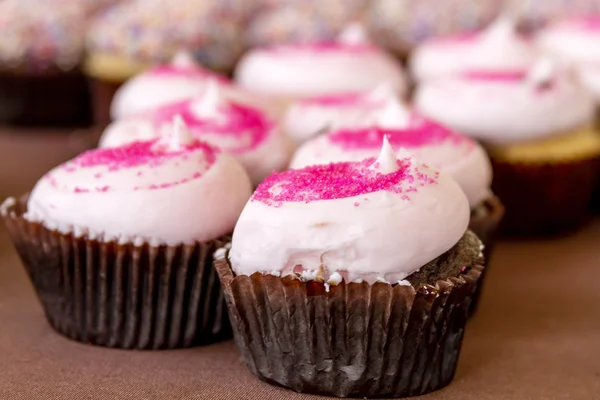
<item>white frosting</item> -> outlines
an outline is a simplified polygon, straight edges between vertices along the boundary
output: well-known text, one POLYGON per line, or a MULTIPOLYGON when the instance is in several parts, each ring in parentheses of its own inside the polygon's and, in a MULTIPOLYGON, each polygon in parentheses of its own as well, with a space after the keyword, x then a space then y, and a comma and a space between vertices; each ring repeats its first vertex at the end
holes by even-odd
POLYGON ((562 61, 577 63, 596 63, 600 62, 600 18, 597 22, 589 22, 598 26, 585 27, 586 22, 583 20, 571 20, 561 22, 550 26, 540 32, 537 37, 537 43, 542 50, 548 54, 562 61))
POLYGON ((600 103, 600 65, 581 65, 577 70, 580 81, 585 88, 594 96, 596 103, 600 103))
POLYGON ((165 105, 201 96, 206 91, 209 84, 218 84, 224 96, 233 101, 255 106, 275 115, 276 111, 274 104, 262 96, 251 93, 235 86, 224 77, 204 69, 196 63, 191 55, 185 52, 181 52, 176 55, 171 63, 167 66, 150 69, 134 77, 123 84, 116 92, 111 105, 111 116, 113 120, 127 117, 158 108, 165 105))
MULTIPOLYGON (((448 136, 445 140, 428 143, 414 142, 410 140, 427 133, 421 133, 417 127, 425 122, 415 117, 409 124, 407 117, 407 109, 403 107, 396 101, 392 101, 383 114, 389 125, 385 128, 393 130, 387 134, 392 135, 396 132, 403 135, 407 135, 409 140, 395 146, 397 158, 402 158, 403 147, 418 159, 453 177, 466 194, 472 209, 491 196, 490 188, 492 177, 492 171, 490 162, 483 148, 476 142, 468 137, 448 132, 448 136), (395 110, 394 115, 388 110, 395 110)), ((349 161, 360 161, 377 155, 378 149, 373 147, 363 146, 346 146, 334 140, 336 131, 329 135, 325 135, 308 141, 297 150, 290 164, 290 168, 300 168, 308 165, 325 164, 332 162, 349 161)), ((374 135, 379 138, 378 133, 367 129, 360 129, 353 135, 374 135)), ((443 129, 432 125, 429 129, 443 129)), ((376 123, 378 129, 382 127, 380 123, 376 123)))
POLYGON ((159 140, 134 144, 116 149, 92 150, 52 170, 37 183, 29 198, 26 219, 43 223, 46 227, 78 236, 86 235, 97 240, 139 244, 146 241, 153 245, 202 242, 214 239, 232 231, 238 217, 251 193, 250 181, 243 168, 231 157, 195 140, 186 130, 181 121, 176 121, 174 131, 159 140))
POLYGON ((488 79, 473 79, 458 77, 441 81, 426 82, 418 88, 415 97, 415 104, 421 113, 454 129, 491 144, 500 144, 534 140, 565 132, 591 122, 594 114, 594 104, 591 96, 570 73, 563 70, 556 70, 553 77, 536 77, 535 74, 547 74, 546 65, 535 67, 526 79, 507 81, 488 79))
POLYGON ((287 100, 371 90, 383 81, 388 81, 399 95, 406 93, 406 81, 401 65, 390 55, 377 48, 367 44, 366 35, 356 26, 352 26, 343 33, 337 44, 289 45, 270 48, 260 48, 251 50, 242 58, 235 72, 235 79, 243 87, 255 92, 287 100))
MULTIPOLYGON (((403 191, 382 190, 350 197, 307 201, 285 201, 280 204, 269 204, 253 197, 246 205, 235 228, 230 255, 233 270, 238 274, 249 275, 255 272, 270 273, 277 270, 281 276, 296 273, 306 279, 323 279, 333 284, 343 277, 347 282, 362 279, 370 283, 380 280, 395 282, 408 276, 455 245, 465 232, 469 219, 469 209, 467 199, 458 186, 451 178, 441 174, 435 179, 438 183, 427 183, 413 191, 409 190, 409 183, 403 179, 396 181, 394 188, 403 191)), ((381 173, 400 168, 390 147, 385 145, 378 160, 381 173)), ((416 169, 432 177, 437 175, 434 171, 408 158, 402 162, 413 175, 416 169)), ((278 193, 279 187, 276 183, 268 190, 278 193)), ((282 175, 296 173, 294 169, 282 175)))
POLYGON ((527 68, 535 61, 536 51, 532 43, 518 35, 515 25, 515 20, 503 15, 485 30, 472 38, 459 38, 433 39, 417 47, 410 60, 411 73, 417 81, 422 81, 450 76, 465 70, 485 68, 508 69, 516 69, 527 68))
MULTIPOLYGON (((270 122, 268 116, 264 115, 260 118, 265 120, 262 136, 257 143, 253 144, 252 133, 254 128, 232 127, 232 131, 214 130, 207 126, 207 122, 219 126, 226 126, 232 117, 227 110, 232 103, 222 95, 222 87, 213 82, 208 85, 208 89, 203 96, 198 99, 170 105, 145 113, 115 121, 106 128, 99 142, 99 147, 113 147, 139 140, 147 140, 161 137, 168 128, 171 118, 178 114, 189 114, 191 120, 186 120, 189 128, 193 135, 214 145, 229 153, 240 162, 247 170, 253 183, 257 184, 274 170, 280 170, 285 168, 293 152, 294 147, 292 141, 283 134, 274 123, 270 122)), ((261 113, 256 109, 250 109, 255 113, 261 113)))
POLYGON ((356 127, 368 125, 372 114, 378 114, 388 104, 388 100, 397 96, 390 84, 385 82, 370 91, 360 94, 344 95, 328 97, 320 97, 296 101, 289 107, 284 115, 282 122, 283 129, 298 143, 302 143, 315 136, 326 131, 349 127, 356 127))

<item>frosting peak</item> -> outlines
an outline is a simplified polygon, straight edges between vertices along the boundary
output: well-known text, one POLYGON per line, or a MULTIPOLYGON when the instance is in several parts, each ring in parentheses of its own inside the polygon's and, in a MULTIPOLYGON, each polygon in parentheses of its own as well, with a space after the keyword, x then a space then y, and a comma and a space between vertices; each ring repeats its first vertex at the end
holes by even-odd
POLYGON ((215 118, 219 116, 221 112, 225 102, 220 90, 219 85, 216 81, 211 79, 212 80, 208 80, 204 94, 197 100, 192 102, 191 105, 192 110, 198 117, 205 118, 215 118))
POLYGON ((390 143, 386 135, 383 136, 381 151, 378 158, 375 161, 369 168, 381 173, 385 174, 389 174, 395 172, 399 169, 398 160, 390 143))
POLYGON ((518 39, 518 35, 516 27, 516 20, 508 15, 502 15, 497 19, 481 33, 479 37, 480 41, 491 44, 497 44, 498 42, 515 39, 518 39))
POLYGON ((189 51, 183 50, 179 50, 171 60, 170 65, 177 68, 186 69, 199 68, 198 64, 195 59, 189 51))
POLYGON ((339 35, 337 39, 340 43, 352 46, 369 45, 370 41, 366 32, 363 25, 357 22, 355 22, 346 26, 339 35))
POLYGON ((388 101, 386 105, 376 117, 375 124, 381 128, 392 129, 396 129, 407 128, 410 123, 411 114, 408 108, 403 105, 397 98, 392 97, 388 101))
POLYGON ((154 144, 155 148, 165 148, 169 151, 179 151, 193 144, 195 140, 193 136, 189 131, 181 115, 178 114, 173 117, 173 126, 171 130, 168 134, 161 138, 154 144))

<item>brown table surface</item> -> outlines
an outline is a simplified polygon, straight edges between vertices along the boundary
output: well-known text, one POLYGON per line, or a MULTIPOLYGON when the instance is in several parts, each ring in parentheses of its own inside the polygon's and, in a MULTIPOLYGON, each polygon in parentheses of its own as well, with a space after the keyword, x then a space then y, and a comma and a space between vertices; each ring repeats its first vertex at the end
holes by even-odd
MULTIPOLYGON (((597 310, 600 298, 597 280, 600 276, 600 219, 568 238, 530 242, 508 242, 500 244, 495 255, 480 309, 469 324, 456 377, 448 388, 421 398, 442 400, 531 399, 600 399, 600 314, 597 310)), ((0 230, 0 399, 317 399, 270 386, 255 379, 240 362, 238 353, 232 342, 187 350, 148 352, 113 350, 79 344, 54 333, 46 322, 29 281, 2 226, 0 230)), ((31 187, 39 176, 52 166, 74 155, 88 143, 85 133, 68 134, 58 131, 14 131, 0 128, 0 197, 23 193, 31 187)))

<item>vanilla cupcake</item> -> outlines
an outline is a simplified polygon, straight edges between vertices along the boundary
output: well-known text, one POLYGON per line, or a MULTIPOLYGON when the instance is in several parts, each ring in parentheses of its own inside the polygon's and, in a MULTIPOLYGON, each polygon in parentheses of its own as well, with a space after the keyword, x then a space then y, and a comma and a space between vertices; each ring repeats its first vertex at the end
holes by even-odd
POLYGON ((249 90, 271 96, 279 100, 284 104, 294 99, 353 92, 366 91, 374 88, 383 81, 389 82, 396 92, 402 95, 406 92, 406 83, 402 67, 391 56, 369 42, 360 26, 352 25, 342 32, 337 41, 305 44, 292 44, 252 49, 242 59, 235 70, 235 78, 239 85, 249 90))
POLYGON ((266 99, 257 94, 251 93, 236 86, 224 76, 205 69, 186 51, 180 51, 170 63, 149 69, 137 75, 126 82, 117 90, 110 106, 110 113, 113 120, 131 116, 144 112, 151 111, 169 104, 198 97, 204 94, 211 81, 219 87, 222 94, 228 99, 261 108, 270 113, 274 112, 274 106, 266 99))
POLYGON ((464 70, 483 69, 518 70, 527 68, 534 63, 536 52, 532 41, 518 33, 515 20, 504 16, 499 18, 486 29, 478 33, 436 38, 431 39, 417 46, 410 58, 410 68, 412 76, 418 81, 443 78, 459 73, 464 70))
POLYGON ((450 79, 426 82, 417 90, 415 102, 420 113, 481 141, 487 148, 492 160, 494 171, 493 191, 503 200, 507 210, 503 225, 507 233, 532 235, 554 233, 577 227, 586 217, 600 153, 600 138, 592 128, 594 109, 593 99, 569 72, 555 67, 547 59, 528 70, 472 70, 450 79))
POLYGON ((418 162, 405 152, 398 160, 389 144, 385 143, 378 159, 313 166, 272 175, 261 184, 245 207, 235 228, 230 250, 216 252, 216 267, 224 288, 236 340, 245 362, 252 372, 262 380, 301 392, 344 397, 398 397, 424 394, 448 385, 454 374, 470 302, 481 271, 480 241, 471 233, 466 231, 469 219, 468 199, 454 181, 418 162))
POLYGON ((253 183, 257 184, 272 171, 285 169, 293 152, 293 144, 289 138, 282 133, 270 116, 261 110, 231 101, 224 96, 219 84, 210 80, 203 95, 195 99, 169 104, 151 111, 118 120, 109 125, 103 133, 99 143, 99 147, 112 147, 139 140, 146 140, 163 136, 174 116, 181 115, 193 135, 214 145, 236 158, 247 170, 253 183))
POLYGON ((168 136, 150 141, 136 142, 115 148, 91 150, 53 169, 40 179, 29 195, 17 200, 9 197, 0 209, 0 213, 28 272, 50 323, 57 331, 75 340, 110 347, 149 349, 187 347, 228 337, 230 330, 217 277, 212 268, 212 252, 226 240, 251 193, 250 181, 244 170, 234 159, 190 135, 181 121, 177 121, 168 136))
POLYGON ((298 143, 304 142, 312 137, 324 132, 345 127, 354 127, 362 125, 368 122, 371 115, 382 111, 386 105, 388 100, 398 96, 389 83, 382 83, 374 89, 366 92, 357 92, 334 95, 313 97, 295 101, 287 109, 282 118, 282 129, 298 143))

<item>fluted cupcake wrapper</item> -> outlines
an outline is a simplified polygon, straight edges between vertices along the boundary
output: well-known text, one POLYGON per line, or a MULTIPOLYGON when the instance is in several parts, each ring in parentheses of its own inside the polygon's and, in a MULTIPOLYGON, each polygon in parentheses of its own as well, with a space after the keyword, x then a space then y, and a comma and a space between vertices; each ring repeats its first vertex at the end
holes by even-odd
POLYGON ((506 213, 501 225, 501 233, 511 236, 540 236, 564 233, 577 228, 588 219, 591 213, 591 205, 592 193, 597 180, 600 164, 600 160, 596 158, 542 164, 514 163, 499 161, 492 158, 494 177, 492 187, 494 191, 502 200, 506 209, 506 213))
POLYGON ((458 277, 438 281, 435 286, 423 285, 417 290, 411 286, 393 285, 379 282, 372 285, 365 283, 341 283, 328 289, 323 283, 302 281, 291 277, 280 278, 270 275, 234 276, 223 250, 215 255, 215 265, 223 286, 236 341, 246 365, 261 380, 300 392, 343 397, 398 397, 424 394, 446 386, 453 378, 459 354, 471 299, 483 266, 474 266, 458 277))
POLYGON ((495 245, 499 226, 503 218, 505 209, 503 205, 498 197, 493 196, 485 200, 481 206, 484 207, 486 212, 481 215, 472 215, 469 224, 469 229, 475 233, 482 242, 484 246, 483 251, 485 268, 482 272, 477 288, 473 296, 473 300, 471 306, 471 315, 475 312, 478 306, 480 297, 483 289, 486 276, 489 272, 490 261, 495 245))
POLYGON ((226 313, 226 308, 218 277, 212 265, 212 253, 225 243, 223 239, 192 245, 160 246, 140 245, 121 245, 114 242, 102 242, 49 230, 40 224, 28 221, 22 217, 26 201, 22 200, 18 204, 2 208, 0 214, 31 279, 49 322, 56 331, 70 338, 81 342, 110 347, 133 349, 158 349, 181 348, 204 344, 231 337, 231 329, 226 313))

